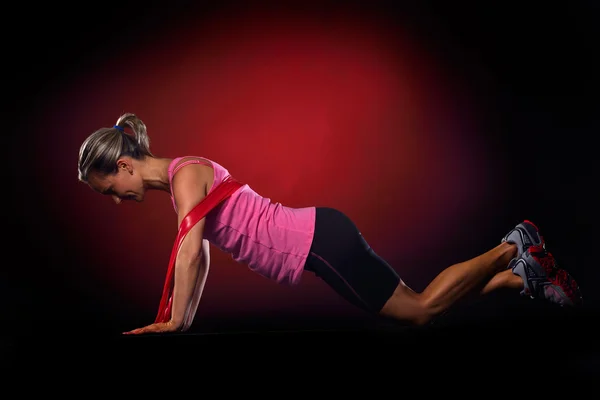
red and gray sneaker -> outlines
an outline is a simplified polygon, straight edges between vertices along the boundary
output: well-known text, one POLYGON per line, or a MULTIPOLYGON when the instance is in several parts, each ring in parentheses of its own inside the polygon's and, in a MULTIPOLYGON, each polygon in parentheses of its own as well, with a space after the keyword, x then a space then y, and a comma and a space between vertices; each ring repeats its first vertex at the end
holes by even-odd
POLYGON ((540 235, 539 230, 535 224, 528 220, 525 220, 514 228, 504 236, 501 242, 506 242, 517 245, 518 252, 517 256, 510 261, 507 267, 507 269, 513 268, 518 258, 524 254, 530 246, 536 246, 545 248, 545 243, 542 236, 540 235))
POLYGON ((514 262, 512 269, 513 273, 520 276, 523 280, 524 288, 521 292, 522 295, 527 295, 533 298, 541 298, 557 304, 561 306, 574 306, 582 304, 582 298, 580 290, 575 280, 563 269, 559 268, 553 255, 547 251, 543 245, 532 245, 514 262))

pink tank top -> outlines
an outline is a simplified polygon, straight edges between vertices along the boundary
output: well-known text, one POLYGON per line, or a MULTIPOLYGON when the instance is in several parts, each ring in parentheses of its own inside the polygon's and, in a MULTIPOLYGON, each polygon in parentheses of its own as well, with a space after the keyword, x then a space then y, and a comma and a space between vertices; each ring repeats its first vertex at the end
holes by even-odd
MULTIPOLYGON (((259 195, 247 185, 245 185, 207 214, 205 222, 204 238, 220 250, 230 254, 235 261, 246 264, 252 271, 283 284, 294 285, 299 282, 313 239, 315 224, 315 207, 295 208, 286 207, 278 203, 272 203, 270 199, 259 195)), ((191 163, 207 165, 214 169, 214 182, 208 193, 230 174, 225 168, 212 160, 195 158, 187 160, 174 168, 183 157, 177 157, 170 163, 168 171, 171 188, 174 174, 182 167, 191 163)), ((175 211, 177 212, 175 200, 171 189, 171 197, 175 211)))

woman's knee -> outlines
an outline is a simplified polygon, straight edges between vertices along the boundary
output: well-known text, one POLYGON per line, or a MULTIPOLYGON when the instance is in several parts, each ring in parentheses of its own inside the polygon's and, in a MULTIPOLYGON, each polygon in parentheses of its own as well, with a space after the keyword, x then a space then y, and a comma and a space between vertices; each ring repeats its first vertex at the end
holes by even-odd
POLYGON ((401 282, 380 311, 380 315, 409 323, 415 325, 420 326, 428 324, 438 313, 437 308, 433 301, 424 294, 415 292, 410 288, 401 282))

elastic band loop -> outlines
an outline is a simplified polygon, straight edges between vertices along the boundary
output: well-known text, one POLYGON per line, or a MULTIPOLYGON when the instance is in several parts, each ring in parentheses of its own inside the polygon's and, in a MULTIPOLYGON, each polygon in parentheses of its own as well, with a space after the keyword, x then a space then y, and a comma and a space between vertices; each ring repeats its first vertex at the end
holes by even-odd
POLYGON ((114 125, 114 128, 120 130, 122 132, 124 132, 124 128, 121 127, 117 125, 114 125))

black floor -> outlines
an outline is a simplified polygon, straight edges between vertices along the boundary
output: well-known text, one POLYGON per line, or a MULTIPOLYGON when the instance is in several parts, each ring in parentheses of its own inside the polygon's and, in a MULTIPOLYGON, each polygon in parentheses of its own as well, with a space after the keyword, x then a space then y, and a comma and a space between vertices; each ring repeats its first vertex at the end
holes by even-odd
POLYGON ((4 365, 17 370, 32 365, 54 365, 56 360, 83 368, 107 364, 117 367, 159 365, 191 362, 217 369, 225 368, 232 373, 260 373, 261 368, 275 369, 300 368, 310 374, 318 369, 355 374, 372 373, 389 373, 397 369, 415 376, 492 376, 509 372, 514 379, 560 379, 565 378, 600 379, 600 335, 596 326, 599 314, 594 308, 562 309, 533 301, 513 304, 504 308, 484 303, 458 308, 425 327, 403 327, 389 321, 366 319, 341 319, 331 318, 311 319, 259 318, 198 322, 188 333, 136 336, 125 336, 120 333, 123 327, 102 321, 102 328, 88 321, 68 329, 60 329, 61 321, 55 321, 53 328, 22 331, 3 331, 0 349, 3 353, 4 365))

